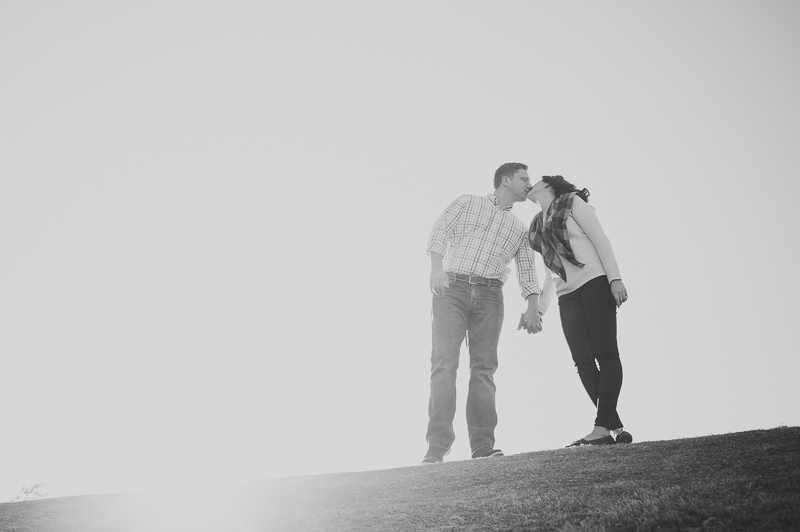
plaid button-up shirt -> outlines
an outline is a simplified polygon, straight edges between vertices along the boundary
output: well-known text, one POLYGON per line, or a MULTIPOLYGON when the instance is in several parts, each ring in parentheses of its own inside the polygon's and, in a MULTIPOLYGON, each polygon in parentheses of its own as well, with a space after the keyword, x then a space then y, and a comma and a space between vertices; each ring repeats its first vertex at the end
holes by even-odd
POLYGON ((431 232, 426 253, 438 253, 444 257, 444 268, 448 272, 500 280, 505 282, 510 272, 509 263, 514 258, 522 296, 525 300, 529 295, 541 293, 537 275, 533 251, 527 243, 528 228, 511 211, 511 206, 501 209, 497 198, 493 193, 485 196, 462 195, 450 204, 437 220, 431 232))

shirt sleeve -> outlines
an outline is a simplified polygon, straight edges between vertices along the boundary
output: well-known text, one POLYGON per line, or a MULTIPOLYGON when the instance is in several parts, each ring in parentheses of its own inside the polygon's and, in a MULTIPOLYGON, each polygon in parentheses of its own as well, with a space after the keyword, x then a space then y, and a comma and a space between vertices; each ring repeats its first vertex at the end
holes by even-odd
POLYGON ((594 209, 583 201, 577 198, 574 200, 571 213, 573 218, 580 226, 594 246, 609 281, 610 282, 616 279, 621 279, 621 274, 609 240, 605 234, 599 220, 596 215, 594 209))
POLYGON ((434 253, 438 253, 444 257, 448 242, 452 241, 454 234, 455 225, 463 210, 468 196, 462 195, 451 203, 439 217, 434 225, 430 235, 426 251, 427 254, 434 253))
POLYGON ((527 230, 522 242, 514 258, 516 266, 518 280, 521 291, 522 298, 525 299, 532 294, 541 294, 541 289, 539 285, 535 261, 535 253, 529 245, 527 241, 527 230))

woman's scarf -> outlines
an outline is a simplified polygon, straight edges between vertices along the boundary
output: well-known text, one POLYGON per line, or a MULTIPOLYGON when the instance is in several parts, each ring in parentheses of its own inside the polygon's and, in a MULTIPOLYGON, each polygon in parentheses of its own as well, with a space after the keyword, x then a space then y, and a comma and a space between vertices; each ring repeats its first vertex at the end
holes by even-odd
POLYGON ((577 261, 571 248, 566 223, 572 209, 572 203, 577 194, 573 192, 564 194, 553 200, 547 212, 551 214, 549 222, 544 224, 544 212, 538 213, 532 221, 528 237, 530 246, 542 255, 545 264, 551 271, 556 272, 566 283, 567 279, 561 256, 577 267, 581 268, 585 265, 577 261))

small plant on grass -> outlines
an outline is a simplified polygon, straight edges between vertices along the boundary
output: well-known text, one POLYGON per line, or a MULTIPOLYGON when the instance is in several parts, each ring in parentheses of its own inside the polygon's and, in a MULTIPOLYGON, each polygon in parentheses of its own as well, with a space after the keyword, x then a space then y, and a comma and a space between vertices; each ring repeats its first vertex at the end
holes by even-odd
POLYGON ((46 484, 37 483, 30 487, 22 487, 19 494, 12 502, 17 502, 37 500, 46 497, 48 493, 42 491, 45 485, 46 484))

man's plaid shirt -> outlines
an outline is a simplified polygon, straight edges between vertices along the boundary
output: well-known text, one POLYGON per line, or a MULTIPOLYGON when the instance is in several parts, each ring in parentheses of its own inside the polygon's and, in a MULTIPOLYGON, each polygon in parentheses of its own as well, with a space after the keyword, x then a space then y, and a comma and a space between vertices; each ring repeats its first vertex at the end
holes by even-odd
POLYGON ((510 272, 509 263, 514 258, 522 297, 541 293, 537 275, 533 251, 527 243, 527 228, 511 211, 511 206, 501 210, 498 199, 493 193, 485 196, 462 195, 450 204, 437 220, 431 232, 426 253, 437 253, 444 256, 444 267, 447 272, 501 280, 505 282, 510 272))

